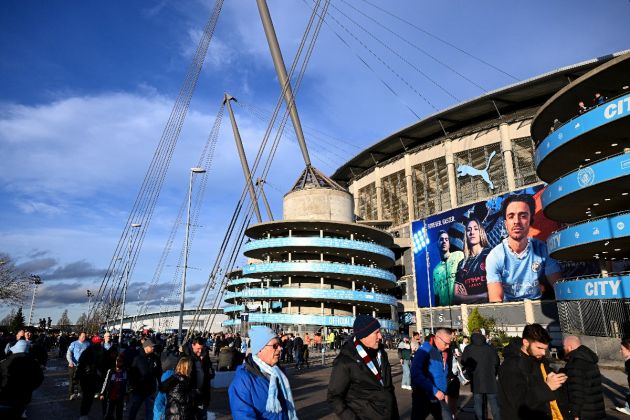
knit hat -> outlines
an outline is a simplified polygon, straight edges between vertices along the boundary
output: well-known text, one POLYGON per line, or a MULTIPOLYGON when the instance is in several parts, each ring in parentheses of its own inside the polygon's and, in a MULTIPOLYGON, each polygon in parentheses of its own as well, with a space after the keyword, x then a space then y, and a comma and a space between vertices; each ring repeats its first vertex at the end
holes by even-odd
POLYGON ((27 352, 28 347, 28 343, 24 340, 18 340, 15 345, 13 345, 10 349, 11 353, 23 353, 27 352))
POLYGON ((91 338, 92 345, 93 344, 100 344, 102 341, 101 337, 97 335, 96 335, 91 338))
POLYGON ((155 345, 154 341, 150 338, 147 338, 143 341, 142 346, 143 348, 150 347, 155 347, 155 345))
POLYGON ((250 340, 250 344, 251 354, 255 355, 261 351, 272 339, 276 339, 277 335, 269 327, 263 326, 255 326, 250 329, 248 333, 250 340))
POLYGON ((369 315, 362 314, 357 316, 354 322, 353 326, 354 334, 358 340, 366 337, 375 331, 375 330, 380 329, 380 325, 379 321, 375 318, 369 315))

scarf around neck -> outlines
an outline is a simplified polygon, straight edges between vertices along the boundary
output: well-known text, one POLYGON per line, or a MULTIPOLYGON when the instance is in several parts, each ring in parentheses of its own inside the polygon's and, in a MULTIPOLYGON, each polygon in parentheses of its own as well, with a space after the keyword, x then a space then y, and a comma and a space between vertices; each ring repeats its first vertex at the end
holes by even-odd
MULTIPOLYGON (((368 367, 375 376, 382 386, 385 386, 383 381, 380 373, 376 367, 374 363, 361 344, 359 340, 355 336, 354 343, 355 347, 364 364, 368 367)), ((377 361, 380 367, 381 363, 381 355, 380 351, 377 351, 377 361)))
POLYGON ((265 410, 274 413, 279 413, 282 411, 282 407, 278 397, 278 390, 277 384, 280 383, 281 390, 287 405, 288 413, 287 413, 290 420, 298 420, 291 390, 290 385, 286 376, 278 366, 270 366, 255 355, 251 355, 253 360, 263 373, 269 375, 269 382, 268 395, 265 410))

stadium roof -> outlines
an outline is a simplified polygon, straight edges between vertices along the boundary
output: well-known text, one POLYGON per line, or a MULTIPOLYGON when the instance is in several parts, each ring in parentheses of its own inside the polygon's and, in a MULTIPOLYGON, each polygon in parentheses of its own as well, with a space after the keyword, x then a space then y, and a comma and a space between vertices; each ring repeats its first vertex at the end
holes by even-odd
POLYGON ((517 111, 542 105, 553 95, 568 84, 598 66, 629 51, 624 51, 600 57, 562 68, 491 92, 451 107, 427 117, 414 124, 395 133, 367 148, 338 168, 331 177, 334 181, 346 185, 355 177, 359 177, 379 164, 416 147, 447 136, 478 123, 490 120, 500 120, 517 111))

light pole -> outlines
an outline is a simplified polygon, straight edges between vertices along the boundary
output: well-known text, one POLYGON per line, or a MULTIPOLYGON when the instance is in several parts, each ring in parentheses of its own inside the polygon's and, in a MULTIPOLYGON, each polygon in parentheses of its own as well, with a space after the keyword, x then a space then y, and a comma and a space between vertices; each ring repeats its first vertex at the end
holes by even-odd
POLYGON ((29 316, 28 325, 32 325, 32 319, 34 303, 37 290, 38 286, 43 283, 42 282, 40 276, 35 275, 31 275, 30 278, 34 286, 33 291, 32 299, 29 316))
POLYGON ((181 346, 183 343, 183 337, 182 332, 183 322, 184 302, 185 298, 186 278, 187 271, 188 251, 190 227, 190 216, 192 196, 192 183, 194 174, 199 174, 207 172, 204 168, 193 167, 190 172, 188 196, 187 217, 184 246, 184 263, 182 273, 182 283, 180 297, 180 308, 178 330, 178 342, 181 346))
POLYGON ((121 311, 121 319, 119 335, 119 343, 122 344, 123 328, 125 305, 127 291, 129 280, 129 275, 131 263, 132 245, 133 229, 141 227, 141 224, 137 223, 131 223, 131 229, 129 235, 128 251, 128 255, 125 272, 125 279, 123 287, 123 291, 121 311))
POLYGON ((88 299, 87 315, 86 324, 86 328, 89 329, 89 320, 90 314, 91 298, 95 295, 88 289, 86 294, 88 299))

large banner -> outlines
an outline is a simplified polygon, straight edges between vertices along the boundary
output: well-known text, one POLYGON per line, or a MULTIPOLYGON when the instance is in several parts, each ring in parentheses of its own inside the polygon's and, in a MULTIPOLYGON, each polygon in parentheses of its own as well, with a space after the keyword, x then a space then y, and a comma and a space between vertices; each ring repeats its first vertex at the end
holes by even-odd
POLYGON ((592 263, 560 264, 548 256, 546 238, 561 226, 543 216, 540 199, 545 187, 541 185, 509 193, 438 214, 412 223, 412 242, 418 301, 419 307, 427 307, 523 300, 528 299, 555 298, 551 283, 563 277, 589 274, 598 272, 598 265, 592 263))

